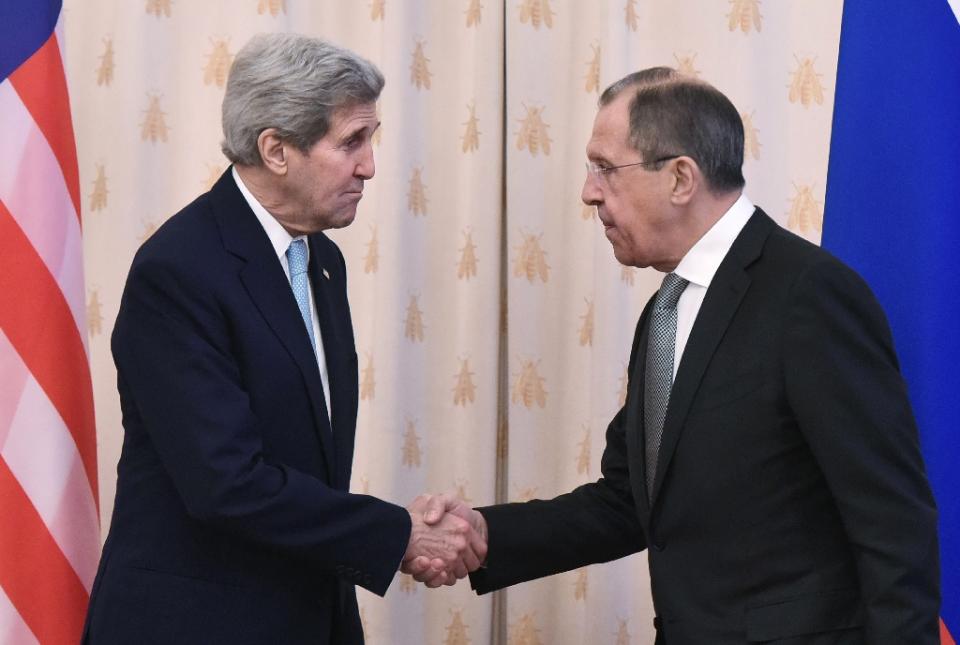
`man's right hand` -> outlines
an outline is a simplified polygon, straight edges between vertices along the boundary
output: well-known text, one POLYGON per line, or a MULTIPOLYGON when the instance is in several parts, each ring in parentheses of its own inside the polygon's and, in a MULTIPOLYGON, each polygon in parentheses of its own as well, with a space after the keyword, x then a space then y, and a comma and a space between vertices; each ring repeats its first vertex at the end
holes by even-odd
POLYGON ((413 523, 410 542, 400 570, 431 588, 443 585, 451 585, 482 565, 487 554, 487 526, 483 516, 453 494, 421 495, 408 507, 413 523))

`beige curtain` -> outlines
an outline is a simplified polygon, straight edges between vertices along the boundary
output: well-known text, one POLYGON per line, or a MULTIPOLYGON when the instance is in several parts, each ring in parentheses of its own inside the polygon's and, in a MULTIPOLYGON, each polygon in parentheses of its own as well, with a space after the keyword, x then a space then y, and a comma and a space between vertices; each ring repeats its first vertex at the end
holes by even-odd
MULTIPOLYGON (((842 0, 423 0, 65 0, 66 56, 80 163, 90 339, 98 427, 103 524, 109 524, 122 433, 109 338, 132 253, 159 224, 209 186, 227 165, 220 152, 219 106, 232 55, 256 32, 291 30, 328 38, 373 59, 388 79, 379 107, 383 125, 376 149, 377 169, 353 226, 334 234, 347 259, 359 359, 361 396, 353 488, 404 504, 423 491, 457 490, 473 504, 551 496, 598 477, 606 425, 623 401, 628 353, 636 317, 661 277, 654 271, 619 267, 593 213, 579 202, 584 156, 599 93, 608 83, 631 71, 653 65, 673 65, 715 84, 729 95, 743 115, 747 133, 747 194, 784 225, 819 242, 842 0)), ((401 575, 383 600, 361 591, 360 603, 369 644, 452 644, 506 642, 512 644, 651 643, 653 612, 643 554, 515 587, 497 600, 476 597, 465 584, 429 592, 401 575)))

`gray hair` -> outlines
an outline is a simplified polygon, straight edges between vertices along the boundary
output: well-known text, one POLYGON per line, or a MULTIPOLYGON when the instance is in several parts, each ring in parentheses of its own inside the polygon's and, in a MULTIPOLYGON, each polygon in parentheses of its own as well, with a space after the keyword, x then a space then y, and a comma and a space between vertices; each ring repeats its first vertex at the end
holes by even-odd
POLYGON ((694 158, 703 173, 709 188, 714 192, 725 192, 743 187, 745 182, 742 172, 744 149, 744 132, 741 117, 731 101, 717 89, 705 82, 684 75, 670 67, 655 67, 632 73, 610 85, 599 98, 600 107, 606 106, 625 90, 636 91, 629 105, 629 142, 646 161, 679 154, 694 158))
POLYGON ((291 33, 271 33, 254 36, 238 53, 231 67, 222 106, 223 152, 230 161, 241 165, 258 166, 262 161, 258 147, 258 137, 266 128, 275 128, 281 138, 304 153, 328 132, 332 115, 337 109, 376 101, 384 85, 383 75, 373 64, 352 52, 319 39, 291 33))

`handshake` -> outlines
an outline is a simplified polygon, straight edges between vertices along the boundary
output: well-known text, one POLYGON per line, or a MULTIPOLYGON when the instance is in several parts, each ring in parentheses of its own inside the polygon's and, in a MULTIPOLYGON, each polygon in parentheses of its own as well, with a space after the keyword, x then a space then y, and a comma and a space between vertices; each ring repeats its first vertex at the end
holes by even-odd
POLYGON ((403 559, 400 570, 428 587, 451 586, 471 572, 479 568, 485 560, 487 552, 487 525, 483 516, 453 494, 423 495, 416 498, 407 509, 411 516, 412 528, 408 546, 403 559))

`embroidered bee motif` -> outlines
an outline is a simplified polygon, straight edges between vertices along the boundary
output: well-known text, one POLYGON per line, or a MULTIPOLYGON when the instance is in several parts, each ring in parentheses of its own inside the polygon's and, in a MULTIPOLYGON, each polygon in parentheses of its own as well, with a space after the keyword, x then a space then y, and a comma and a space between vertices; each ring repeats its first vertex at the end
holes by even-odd
POLYGON ((748 33, 754 27, 758 33, 761 31, 762 23, 762 17, 760 13, 760 0, 730 0, 731 10, 728 16, 728 25, 730 32, 734 31, 739 27, 744 34, 748 33))
POLYGON ((812 186, 794 184, 795 194, 791 201, 791 206, 788 218, 788 228, 805 234, 812 231, 821 232, 822 228, 823 213, 820 202, 814 198, 812 186))
POLYGON ((97 173, 93 183, 93 190, 90 197, 89 210, 92 212, 100 211, 107 207, 108 197, 107 179, 104 165, 97 163, 96 166, 97 173))
POLYGON ((460 360, 461 364, 460 372, 454 377, 456 382, 453 392, 453 405, 460 406, 466 407, 467 403, 473 403, 475 399, 476 389, 473 379, 473 373, 469 368, 469 359, 460 360))
POLYGON ((110 86, 113 80, 115 64, 114 63, 114 53, 112 39, 104 39, 104 52, 99 56, 100 64, 97 70, 97 85, 101 86, 105 85, 110 86))
POLYGON ((154 143, 159 140, 163 142, 167 142, 168 128, 165 117, 166 113, 161 108, 159 95, 148 95, 148 107, 145 111, 145 116, 144 120, 141 124, 141 140, 154 143))
POLYGON ((514 277, 525 277, 532 284, 538 276, 542 282, 546 283, 549 278, 549 267, 545 258, 546 254, 540 246, 540 239, 542 235, 525 234, 521 233, 523 241, 518 250, 514 263, 514 277))
POLYGON ((521 404, 530 409, 535 404, 542 408, 546 405, 547 392, 544 387, 545 379, 538 374, 538 363, 531 360, 521 359, 521 365, 520 372, 516 377, 511 397, 511 401, 516 404, 521 404))
POLYGON ((466 127, 462 136, 462 152, 474 151, 478 149, 479 145, 479 140, 478 119, 475 112, 475 104, 472 103, 467 106, 469 112, 468 119, 463 125, 466 127))
POLYGON ((430 80, 432 75, 429 69, 429 59, 425 56, 424 49, 425 41, 417 41, 413 55, 410 70, 410 77, 411 81, 418 90, 424 88, 430 90, 430 80))
POLYGON ((542 22, 548 28, 552 28, 554 12, 551 9, 549 0, 523 0, 520 6, 520 22, 525 24, 529 22, 535 29, 539 29, 542 22))
POLYGON ((801 60, 795 56, 798 65, 789 88, 789 101, 793 103, 800 102, 804 107, 808 107, 815 102, 819 105, 824 103, 824 89, 820 81, 821 74, 817 73, 814 68, 815 59, 805 58, 801 60))
POLYGON ((226 39, 211 40, 213 48, 208 57, 207 63, 204 69, 204 84, 209 85, 214 84, 218 87, 223 88, 226 82, 229 70, 233 57, 228 48, 228 43, 226 39))

